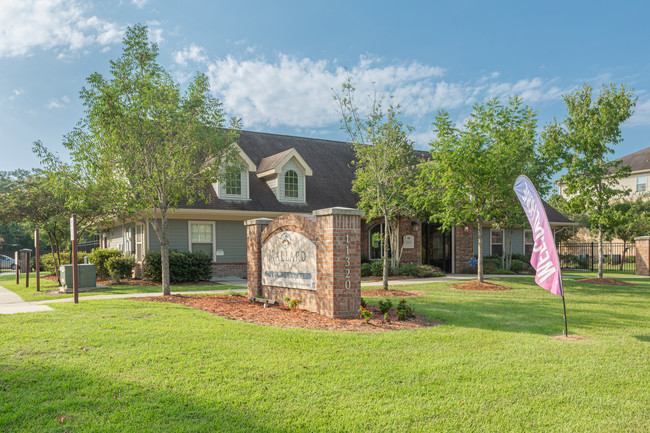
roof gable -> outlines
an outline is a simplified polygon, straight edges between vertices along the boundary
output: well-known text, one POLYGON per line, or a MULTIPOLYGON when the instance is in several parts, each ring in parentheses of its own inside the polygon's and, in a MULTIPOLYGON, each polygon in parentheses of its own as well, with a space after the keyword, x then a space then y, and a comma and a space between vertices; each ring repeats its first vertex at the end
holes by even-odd
POLYGON ((313 176, 313 170, 302 157, 295 148, 291 148, 284 151, 262 159, 257 170, 257 176, 261 178, 281 173, 283 166, 292 159, 295 159, 298 165, 302 168, 305 175, 308 176, 313 176))

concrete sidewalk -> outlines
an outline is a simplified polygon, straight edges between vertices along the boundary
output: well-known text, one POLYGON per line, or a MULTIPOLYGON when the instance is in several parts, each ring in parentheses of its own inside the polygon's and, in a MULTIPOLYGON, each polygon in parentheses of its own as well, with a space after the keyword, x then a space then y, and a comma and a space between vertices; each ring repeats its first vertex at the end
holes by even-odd
POLYGON ((43 305, 38 305, 37 303, 25 302, 20 296, 9 290, 1 286, 0 287, 0 314, 7 314, 26 313, 48 311, 54 311, 49 306, 43 305))
MULTIPOLYGON (((119 298, 134 298, 157 297, 162 296, 162 292, 152 292, 150 293, 140 293, 105 295, 94 295, 79 297, 79 302, 90 300, 121 299, 119 298)), ((231 292, 246 293, 246 289, 238 289, 234 290, 226 289, 221 290, 213 290, 193 291, 171 292, 172 295, 208 294, 215 294, 231 292)), ((44 304, 57 303, 72 302, 74 298, 66 298, 47 300, 33 302, 33 304, 40 305, 44 304)))

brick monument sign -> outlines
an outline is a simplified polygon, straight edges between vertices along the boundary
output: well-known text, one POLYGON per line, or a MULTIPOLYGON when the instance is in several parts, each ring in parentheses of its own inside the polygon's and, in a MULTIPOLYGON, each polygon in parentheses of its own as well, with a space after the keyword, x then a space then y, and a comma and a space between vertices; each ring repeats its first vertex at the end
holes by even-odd
POLYGON ((300 307, 329 317, 348 318, 357 316, 360 302, 360 219, 362 212, 355 209, 336 207, 313 211, 312 217, 288 213, 273 220, 264 218, 245 221, 247 232, 247 276, 249 297, 265 298, 284 304, 286 297, 301 300, 300 307))

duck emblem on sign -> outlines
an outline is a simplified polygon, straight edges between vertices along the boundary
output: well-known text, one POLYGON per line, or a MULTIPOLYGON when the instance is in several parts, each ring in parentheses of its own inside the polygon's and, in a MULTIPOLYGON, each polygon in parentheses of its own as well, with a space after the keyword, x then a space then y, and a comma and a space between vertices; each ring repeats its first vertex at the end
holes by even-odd
POLYGON ((287 249, 289 248, 291 244, 290 237, 289 233, 283 233, 281 236, 281 245, 283 249, 287 249))

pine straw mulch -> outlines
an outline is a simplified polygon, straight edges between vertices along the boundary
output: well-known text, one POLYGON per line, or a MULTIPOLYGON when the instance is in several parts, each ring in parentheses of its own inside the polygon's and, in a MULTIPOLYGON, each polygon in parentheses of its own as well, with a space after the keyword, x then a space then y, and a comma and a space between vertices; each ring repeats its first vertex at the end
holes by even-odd
POLYGON ((367 297, 376 297, 397 298, 401 298, 418 296, 422 296, 426 295, 426 291, 419 291, 415 290, 407 291, 395 289, 384 290, 383 288, 381 289, 377 289, 363 290, 361 293, 362 296, 367 297))
POLYGON ((227 319, 241 321, 248 323, 288 328, 298 328, 328 330, 333 331, 374 332, 414 329, 438 325, 443 322, 428 320, 422 315, 416 313, 414 318, 407 321, 397 321, 395 309, 391 310, 389 314, 390 323, 382 323, 383 315, 378 307, 368 306, 367 309, 373 313, 373 317, 367 325, 363 319, 334 319, 301 309, 292 312, 289 308, 284 306, 265 308, 259 303, 251 303, 246 297, 227 295, 208 296, 200 295, 173 295, 169 296, 137 298, 138 301, 161 302, 180 304, 221 316, 227 319))
POLYGON ((634 284, 626 282, 617 279, 611 278, 587 278, 585 279, 575 280, 578 282, 590 284, 609 285, 630 286, 634 284))
POLYGON ((482 283, 475 280, 471 281, 462 283, 453 284, 452 287, 458 289, 462 290, 477 291, 504 291, 511 290, 511 288, 487 282, 482 283))

